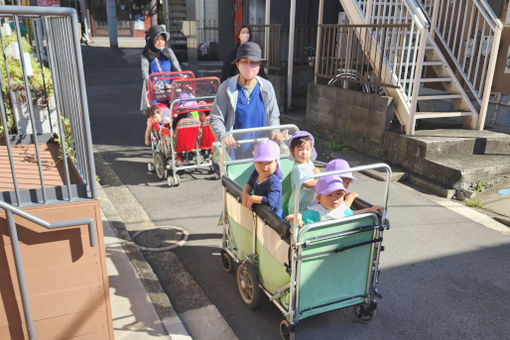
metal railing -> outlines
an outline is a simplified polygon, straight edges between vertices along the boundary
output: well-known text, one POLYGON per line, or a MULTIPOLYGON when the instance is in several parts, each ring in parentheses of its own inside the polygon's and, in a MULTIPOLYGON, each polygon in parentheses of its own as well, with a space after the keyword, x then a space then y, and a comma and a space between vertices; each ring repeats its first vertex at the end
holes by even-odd
POLYGON ((67 8, 0 6, 0 24, 3 28, 0 37, 1 52, 0 57, 1 76, 0 83, 2 94, 0 101, 1 124, 10 166, 10 175, 14 190, 4 194, 3 199, 17 205, 47 203, 54 200, 70 201, 77 197, 97 199, 97 195, 88 108, 77 19, 74 9, 67 8), (20 187, 14 158, 15 146, 21 140, 28 141, 35 148, 35 157, 38 171, 32 175, 40 183, 29 190, 20 187), (63 165, 60 173, 64 185, 58 188, 49 186, 43 171, 40 146, 52 139, 58 142, 63 165), (79 183, 72 183, 70 178, 80 177, 79 183))
POLYGON ((275 24, 267 25, 260 24, 256 25, 247 25, 250 27, 252 34, 251 40, 259 44, 262 50, 262 54, 267 60, 267 66, 269 70, 272 70, 277 73, 281 73, 282 69, 281 55, 282 45, 282 33, 283 25, 279 24, 275 24), (268 42, 266 45, 266 36, 270 37, 268 42))
POLYGON ((486 1, 482 0, 458 0, 454 1, 444 0, 416 0, 430 19, 431 30, 441 42, 452 62, 452 68, 462 77, 465 89, 479 106, 480 115, 477 128, 483 129, 492 83, 502 29, 502 25, 486 1))
POLYGON ((408 24, 356 25, 338 25, 324 24, 319 26, 318 59, 315 65, 315 77, 337 81, 347 87, 349 82, 368 85, 377 93, 380 87, 398 87, 398 80, 394 77, 392 72, 382 72, 387 67, 396 67, 395 60, 399 59, 397 54, 406 49, 402 38, 409 26, 408 24), (370 56, 374 56, 375 60, 370 60, 370 56))
POLYGON ((4 202, 0 201, 0 208, 4 210, 6 214, 6 219, 9 233, 11 240, 11 245, 14 258, 18 284, 20 291, 21 298, 25 320, 26 328, 29 339, 35 339, 35 335, 34 330, 31 310, 29 302, 27 289, 23 266, 19 245, 18 234, 14 217, 15 214, 27 220, 37 224, 47 229, 58 229, 82 225, 88 225, 90 246, 92 247, 96 247, 97 243, 94 220, 90 218, 71 220, 59 222, 48 222, 32 215, 4 202))
POLYGON ((219 39, 219 28, 218 24, 216 20, 197 20, 197 43, 201 43, 211 41, 218 43, 219 39))
POLYGON ((391 34, 386 37, 376 33, 371 36, 373 40, 383 54, 386 53, 384 49, 390 49, 389 53, 392 57, 387 59, 387 70, 393 78, 393 83, 399 86, 402 98, 409 111, 416 106, 416 101, 418 86, 415 80, 419 78, 421 73, 421 64, 424 58, 418 53, 420 45, 425 47, 423 42, 425 30, 428 29, 428 23, 425 16, 417 7, 413 5, 412 0, 407 0, 391 2, 372 0, 356 0, 355 2, 360 13, 366 24, 387 25, 403 24, 408 25, 406 29, 395 35, 391 34), (388 44, 387 41, 390 36, 392 40, 388 44), (394 38, 397 42, 396 44, 392 43, 394 38))
POLYGON ((199 50, 199 57, 205 57, 210 59, 214 59, 218 58, 219 36, 219 29, 218 24, 216 20, 199 20, 196 22, 197 32, 197 42, 199 50))
MULTIPOLYGON (((288 49, 289 25, 275 24, 266 25, 262 24, 250 24, 249 26, 252 32, 252 40, 261 46, 264 57, 268 60, 267 65, 269 69, 275 71, 275 73, 280 74, 287 68, 285 66, 287 58, 286 52, 288 49)), ((295 27, 294 42, 295 40, 294 57, 294 64, 299 65, 307 65, 312 66, 315 58, 315 51, 317 31, 317 26, 300 25, 295 27)))

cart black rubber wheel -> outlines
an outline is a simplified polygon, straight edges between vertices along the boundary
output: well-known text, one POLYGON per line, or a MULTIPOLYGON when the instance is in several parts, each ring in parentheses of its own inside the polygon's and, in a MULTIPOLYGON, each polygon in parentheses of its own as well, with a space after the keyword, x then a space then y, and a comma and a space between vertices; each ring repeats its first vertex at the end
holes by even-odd
POLYGON ((294 327, 290 325, 288 321, 286 320, 282 320, 280 323, 280 335, 282 340, 293 340, 294 338, 294 327))
POLYGON ((162 180, 166 179, 167 177, 168 172, 166 168, 166 157, 160 152, 159 152, 154 155, 154 167, 157 177, 162 180))
POLYGON ((154 164, 152 162, 148 162, 147 165, 148 171, 150 172, 154 172, 155 168, 154 170, 154 164))
POLYGON ((354 312, 356 316, 360 321, 364 322, 368 322, 372 320, 375 314, 375 309, 376 308, 372 309, 368 306, 364 304, 360 305, 358 305, 354 307, 354 312))
POLYGON ((233 260, 232 258, 225 250, 221 250, 221 263, 222 267, 225 272, 230 273, 233 271, 234 267, 233 260))
POLYGON ((259 282, 256 268, 252 265, 248 263, 244 263, 238 266, 236 274, 236 279, 239 292, 244 303, 251 309, 256 308, 260 304, 262 297, 262 292, 259 287, 259 282))

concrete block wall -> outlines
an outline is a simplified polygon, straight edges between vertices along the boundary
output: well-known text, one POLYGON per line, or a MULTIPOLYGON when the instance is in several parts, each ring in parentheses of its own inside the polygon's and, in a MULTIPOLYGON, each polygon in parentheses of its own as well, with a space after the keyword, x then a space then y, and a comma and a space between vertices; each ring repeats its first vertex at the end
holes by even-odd
POLYGON ((384 135, 389 126, 394 115, 393 98, 353 91, 345 89, 335 88, 317 84, 309 83, 308 86, 305 128, 316 135, 323 142, 335 141, 339 143, 346 143, 359 151, 376 156, 381 156, 384 152, 384 135))

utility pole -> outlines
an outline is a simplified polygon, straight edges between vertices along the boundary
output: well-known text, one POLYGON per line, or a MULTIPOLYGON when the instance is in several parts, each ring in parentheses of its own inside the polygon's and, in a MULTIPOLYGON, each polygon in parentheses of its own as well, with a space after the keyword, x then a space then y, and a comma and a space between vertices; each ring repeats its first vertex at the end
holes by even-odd
POLYGON ((108 27, 110 46, 112 48, 118 48, 117 30, 116 15, 116 7, 115 0, 107 0, 106 4, 107 16, 108 27))
POLYGON ((166 28, 166 31, 170 32, 169 31, 169 25, 170 27, 169 20, 169 11, 168 0, 163 0, 163 13, 164 19, 163 17, 163 22, 166 28))
POLYGON ((155 11, 153 15, 151 17, 151 26, 154 25, 158 24, 158 20, 157 9, 158 0, 151 0, 150 3, 150 8, 155 11))

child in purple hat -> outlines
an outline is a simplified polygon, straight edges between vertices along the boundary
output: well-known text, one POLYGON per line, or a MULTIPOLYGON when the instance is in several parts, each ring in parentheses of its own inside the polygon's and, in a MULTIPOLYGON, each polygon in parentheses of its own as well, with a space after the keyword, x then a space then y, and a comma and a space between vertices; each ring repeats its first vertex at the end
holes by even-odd
POLYGON ((253 204, 260 204, 268 206, 276 215, 285 218, 281 204, 282 198, 282 189, 281 180, 283 176, 279 168, 280 154, 280 148, 277 143, 271 140, 265 140, 255 145, 253 161, 255 168, 243 189, 242 196, 242 204, 248 208, 252 209, 253 204))
MULTIPOLYGON (((314 139, 313 135, 306 131, 296 131, 290 138, 288 142, 290 154, 289 159, 294 160, 294 163, 291 174, 291 185, 292 191, 289 202, 289 214, 294 214, 294 205, 295 189, 299 182, 306 177, 319 173, 319 170, 315 167, 313 162, 317 156, 314 146, 314 139)), ((304 182, 300 189, 299 196, 299 207, 298 212, 304 211, 313 200, 315 190, 314 190, 317 180, 315 179, 304 182)))
MULTIPOLYGON (((351 169, 347 161, 339 158, 340 159, 334 159, 329 162, 326 167, 326 171, 331 171, 344 170, 351 169)), ((343 182, 344 188, 348 189, 351 182, 355 184, 357 183, 357 179, 353 175, 351 171, 340 175, 343 182)), ((349 192, 344 199, 347 205, 350 207, 355 199, 360 196, 354 192, 349 192)))
MULTIPOLYGON (((300 225, 335 219, 339 219, 344 217, 367 212, 379 212, 383 208, 379 206, 374 206, 367 208, 354 211, 348 207, 344 200, 345 195, 347 191, 343 184, 342 179, 338 176, 331 175, 319 178, 316 185, 316 197, 318 204, 313 205, 304 211, 302 215, 298 215, 300 225)), ((294 221, 294 216, 289 215, 286 219, 290 222, 294 221)))

